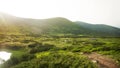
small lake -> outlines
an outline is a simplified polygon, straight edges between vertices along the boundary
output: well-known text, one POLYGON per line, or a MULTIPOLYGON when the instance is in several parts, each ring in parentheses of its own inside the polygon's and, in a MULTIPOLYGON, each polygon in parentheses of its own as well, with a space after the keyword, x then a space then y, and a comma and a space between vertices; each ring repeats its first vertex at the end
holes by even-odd
POLYGON ((0 64, 1 64, 8 60, 9 58, 10 60, 11 54, 11 53, 4 51, 0 51, 0 64))

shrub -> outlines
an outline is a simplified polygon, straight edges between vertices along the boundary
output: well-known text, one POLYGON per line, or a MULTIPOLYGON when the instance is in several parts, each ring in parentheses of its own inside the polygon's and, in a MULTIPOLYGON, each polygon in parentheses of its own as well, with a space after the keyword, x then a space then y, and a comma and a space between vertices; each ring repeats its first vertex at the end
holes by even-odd
POLYGON ((54 48, 54 45, 45 44, 43 45, 39 45, 34 48, 33 48, 28 52, 32 54, 34 53, 46 51, 50 50, 50 49, 54 48))
POLYGON ((24 62, 13 67, 11 68, 97 68, 96 65, 95 65, 86 58, 87 57, 82 56, 78 56, 67 53, 66 54, 58 53, 51 53, 51 54, 40 57, 36 59, 30 61, 24 62))
POLYGON ((14 45, 9 45, 5 47, 8 49, 14 50, 18 50, 24 48, 26 46, 14 45))
POLYGON ((8 61, 4 63, 2 68, 8 68, 9 66, 9 68, 13 66, 18 64, 19 63, 30 60, 34 58, 35 58, 35 56, 31 54, 27 53, 24 54, 18 57, 13 56, 9 59, 11 60, 8 60, 8 61))

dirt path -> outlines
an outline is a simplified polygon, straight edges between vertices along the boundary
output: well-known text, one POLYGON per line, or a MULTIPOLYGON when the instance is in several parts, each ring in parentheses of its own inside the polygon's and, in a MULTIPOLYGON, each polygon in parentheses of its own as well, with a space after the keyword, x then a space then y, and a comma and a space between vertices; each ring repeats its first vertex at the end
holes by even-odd
POLYGON ((89 54, 85 54, 90 60, 96 63, 97 63, 99 68, 120 68, 113 59, 107 57, 96 53, 93 53, 89 54))

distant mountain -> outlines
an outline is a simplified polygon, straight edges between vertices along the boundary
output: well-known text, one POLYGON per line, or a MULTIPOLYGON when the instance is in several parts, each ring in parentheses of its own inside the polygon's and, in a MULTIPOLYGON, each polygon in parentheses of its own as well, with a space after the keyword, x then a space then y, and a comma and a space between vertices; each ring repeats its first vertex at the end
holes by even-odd
POLYGON ((90 24, 82 22, 76 21, 78 22, 73 22, 67 19, 59 17, 46 19, 33 19, 25 18, 21 18, 6 14, 2 13, 0 15, 0 34, 22 34, 27 35, 25 34, 30 35, 44 35, 42 34, 51 35, 57 35, 61 34, 66 35, 66 34, 77 35, 95 36, 107 36, 120 37, 120 29, 118 28, 106 25, 98 25, 90 24))
POLYGON ((82 27, 87 29, 90 30, 92 31, 90 32, 95 32, 95 34, 103 36, 120 36, 120 28, 115 27, 107 25, 101 24, 91 24, 79 21, 75 22, 82 27))

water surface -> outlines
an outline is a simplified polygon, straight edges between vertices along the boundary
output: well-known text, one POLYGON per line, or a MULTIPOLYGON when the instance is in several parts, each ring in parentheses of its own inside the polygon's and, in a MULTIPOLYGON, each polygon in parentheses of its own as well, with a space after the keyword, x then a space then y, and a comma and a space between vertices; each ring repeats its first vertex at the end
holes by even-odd
POLYGON ((11 53, 4 51, 0 51, 0 64, 1 64, 8 60, 9 58, 10 60, 11 54, 11 53))

